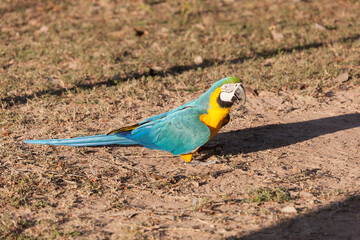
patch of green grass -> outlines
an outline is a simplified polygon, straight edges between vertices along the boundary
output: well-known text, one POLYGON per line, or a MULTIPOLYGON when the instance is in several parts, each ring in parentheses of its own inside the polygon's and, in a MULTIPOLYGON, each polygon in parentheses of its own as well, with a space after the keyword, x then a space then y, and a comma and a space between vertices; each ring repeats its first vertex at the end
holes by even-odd
POLYGON ((17 208, 21 206, 24 206, 29 203, 32 192, 31 189, 33 184, 32 180, 26 177, 20 176, 14 176, 12 186, 11 193, 13 193, 9 196, 8 200, 11 205, 17 208))
POLYGON ((65 231, 61 230, 57 227, 55 226, 49 233, 51 237, 56 239, 59 238, 66 238, 64 239, 71 238, 75 238, 84 235, 84 233, 83 232, 74 230, 70 231, 65 231))
POLYGON ((285 202, 290 200, 290 195, 288 194, 286 189, 278 187, 274 189, 266 188, 258 188, 250 190, 248 192, 249 197, 247 201, 251 203, 261 203, 271 201, 275 201, 279 203, 285 202))
POLYGON ((35 223, 25 218, 16 218, 7 214, 2 214, 0 217, 0 239, 38 239, 34 237, 29 237, 23 234, 22 232, 27 228, 33 225, 35 223))
POLYGON ((48 206, 48 202, 45 200, 40 200, 33 205, 33 206, 37 208, 43 208, 47 206, 48 206))

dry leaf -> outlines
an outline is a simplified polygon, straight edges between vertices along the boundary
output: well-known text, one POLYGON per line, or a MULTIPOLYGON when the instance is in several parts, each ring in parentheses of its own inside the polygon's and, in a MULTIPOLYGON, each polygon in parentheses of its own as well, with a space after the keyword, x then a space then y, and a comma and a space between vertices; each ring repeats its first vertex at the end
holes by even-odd
POLYGON ((309 88, 309 85, 304 83, 303 83, 299 85, 299 89, 302 90, 307 88, 308 86, 309 88))
POLYGON ((323 26, 317 23, 315 23, 314 26, 317 30, 324 31, 328 30, 323 26))
POLYGON ((134 28, 135 34, 136 36, 141 37, 141 36, 149 34, 149 32, 145 30, 139 29, 134 28))
POLYGON ((41 34, 41 33, 45 33, 48 32, 49 28, 47 26, 43 25, 37 32, 41 34))

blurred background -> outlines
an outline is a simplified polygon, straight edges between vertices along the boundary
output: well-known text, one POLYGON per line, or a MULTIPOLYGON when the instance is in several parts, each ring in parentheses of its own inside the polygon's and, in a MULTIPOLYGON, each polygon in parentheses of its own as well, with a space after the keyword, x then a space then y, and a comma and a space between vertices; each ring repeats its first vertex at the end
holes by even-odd
POLYGON ((273 0, 237 1, 233 0, 213 1, 192 0, 184 1, 149 0, 125 1, 114 0, 54 1, 1 0, 0 5, 0 72, 1 76, 0 93, 2 104, 11 104, 31 94, 44 95, 55 89, 91 88, 104 85, 113 86, 131 79, 143 79, 161 81, 165 83, 182 83, 192 91, 209 84, 226 76, 233 75, 244 79, 246 85, 258 89, 276 90, 283 89, 296 89, 315 96, 322 88, 331 87, 344 80, 353 79, 355 83, 359 84, 359 24, 359 1, 353 0, 273 0), (346 74, 339 80, 335 80, 341 74, 346 74))

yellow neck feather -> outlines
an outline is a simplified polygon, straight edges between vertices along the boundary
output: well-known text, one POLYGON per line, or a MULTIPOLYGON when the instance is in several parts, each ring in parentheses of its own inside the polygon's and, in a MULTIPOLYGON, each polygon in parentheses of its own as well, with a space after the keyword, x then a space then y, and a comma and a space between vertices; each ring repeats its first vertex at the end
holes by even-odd
POLYGON ((217 102, 217 99, 221 92, 221 88, 218 88, 211 94, 210 99, 210 106, 207 114, 203 114, 200 116, 200 120, 210 128, 211 132, 211 136, 209 140, 217 134, 220 129, 223 125, 224 121, 229 113, 230 111, 230 107, 228 108, 221 108, 217 102))

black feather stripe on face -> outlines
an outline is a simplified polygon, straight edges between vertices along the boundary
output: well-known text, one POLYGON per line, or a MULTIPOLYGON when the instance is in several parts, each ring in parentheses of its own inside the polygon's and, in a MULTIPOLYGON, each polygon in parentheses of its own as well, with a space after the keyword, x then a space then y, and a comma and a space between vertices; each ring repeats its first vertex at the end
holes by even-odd
POLYGON ((231 108, 233 104, 234 103, 236 98, 234 96, 231 100, 231 102, 229 102, 221 100, 220 95, 219 95, 216 100, 220 107, 223 108, 231 108))

